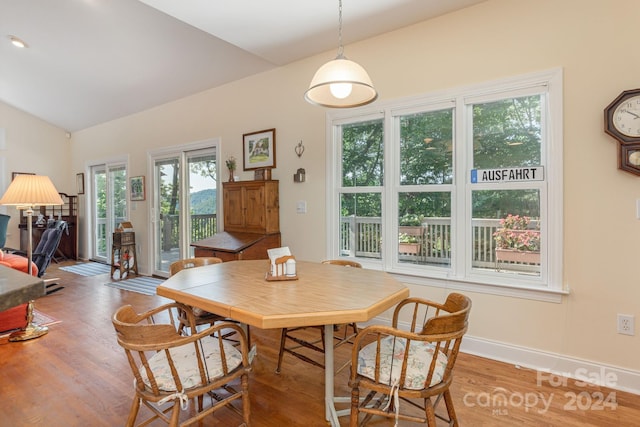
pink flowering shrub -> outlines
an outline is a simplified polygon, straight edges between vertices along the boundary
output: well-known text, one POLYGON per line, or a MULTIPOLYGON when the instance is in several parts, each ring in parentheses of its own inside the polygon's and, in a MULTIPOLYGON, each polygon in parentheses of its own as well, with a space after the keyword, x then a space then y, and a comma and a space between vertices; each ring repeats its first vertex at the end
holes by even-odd
POLYGON ((530 229, 529 225, 531 221, 530 217, 509 214, 507 217, 500 220, 501 228, 496 231, 493 235, 496 242, 496 248, 501 249, 512 249, 524 251, 540 251, 540 234, 539 229, 530 229))

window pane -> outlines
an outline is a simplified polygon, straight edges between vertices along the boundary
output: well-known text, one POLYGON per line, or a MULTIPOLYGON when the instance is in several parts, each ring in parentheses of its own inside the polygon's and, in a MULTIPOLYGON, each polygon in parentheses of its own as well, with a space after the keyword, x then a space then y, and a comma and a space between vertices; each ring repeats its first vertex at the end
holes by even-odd
POLYGON ((93 192, 95 200, 94 213, 95 230, 94 239, 94 256, 107 262, 107 196, 106 175, 106 171, 103 166, 98 169, 94 167, 93 173, 94 175, 94 187, 93 192))
POLYGON ((342 185, 346 187, 367 186, 381 186, 383 182, 383 123, 381 119, 372 121, 350 124, 342 126, 342 185))
POLYGON ((474 150, 473 163, 475 168, 482 169, 528 166, 537 166, 541 164, 541 95, 516 98, 512 98, 473 106, 473 146, 474 150))
POLYGON ((491 269, 501 273, 522 274, 539 276, 541 269, 540 249, 541 245, 540 232, 540 192, 536 190, 484 190, 472 192, 473 213, 472 226, 473 251, 472 256, 472 268, 491 269))
POLYGON ((159 221, 156 222, 156 234, 157 238, 156 249, 156 262, 155 269, 161 271, 169 271, 169 265, 174 261, 180 258, 180 243, 179 234, 180 224, 179 220, 180 180, 180 160, 176 157, 165 160, 160 160, 155 162, 155 176, 157 177, 156 190, 158 197, 156 204, 156 208, 159 212, 159 221))
POLYGON ((111 207, 113 210, 112 214, 113 220, 113 229, 116 229, 121 222, 127 220, 127 207, 126 188, 127 175, 126 170, 123 166, 118 168, 110 168, 109 172, 111 195, 111 207))
POLYGON ((421 192, 417 193, 399 193, 398 253, 400 262, 441 266, 449 266, 451 262, 451 192, 421 192))
POLYGON ((373 258, 381 258, 381 218, 382 206, 380 193, 360 193, 358 194, 342 194, 340 202, 341 215, 340 236, 340 256, 353 256, 373 258))
POLYGON ((453 118, 452 109, 438 111, 426 112, 400 117, 400 181, 401 185, 450 184, 453 180, 453 118))
POLYGON ((216 175, 216 161, 215 154, 200 154, 198 155, 191 155, 187 157, 188 182, 187 186, 189 196, 187 201, 189 208, 189 215, 187 219, 189 234, 189 247, 187 248, 189 256, 194 256, 195 248, 191 246, 191 243, 213 236, 217 230, 216 218, 217 206, 216 175))

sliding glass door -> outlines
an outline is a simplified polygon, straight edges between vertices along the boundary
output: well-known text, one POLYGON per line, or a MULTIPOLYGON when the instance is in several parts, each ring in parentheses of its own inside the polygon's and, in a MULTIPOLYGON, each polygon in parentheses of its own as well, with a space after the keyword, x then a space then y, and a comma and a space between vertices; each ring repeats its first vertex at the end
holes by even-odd
POLYGON ((166 275, 172 262, 179 259, 193 257, 193 250, 190 243, 212 236, 217 231, 217 192, 216 179, 217 173, 216 150, 212 147, 194 150, 166 153, 153 159, 154 170, 153 177, 154 201, 154 274, 166 275))
POLYGON ((111 263, 111 238, 112 234, 120 222, 127 219, 128 214, 127 197, 127 173, 126 164, 121 163, 95 165, 91 167, 91 199, 92 219, 91 223, 92 233, 90 259, 107 263, 111 263))

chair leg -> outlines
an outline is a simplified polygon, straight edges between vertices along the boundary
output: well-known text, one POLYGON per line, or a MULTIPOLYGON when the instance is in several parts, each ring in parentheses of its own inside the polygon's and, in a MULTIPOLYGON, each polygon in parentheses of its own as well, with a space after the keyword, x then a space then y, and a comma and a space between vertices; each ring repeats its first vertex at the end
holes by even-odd
POLYGON ((351 323, 347 325, 345 325, 345 328, 343 342, 346 342, 353 343, 353 339, 358 333, 358 327, 356 323, 351 323), (351 328, 353 332, 349 335, 349 328, 351 328))
POLYGON ((283 328, 281 332, 281 337, 280 348, 279 352, 278 359, 277 367, 275 372, 278 374, 281 372, 281 366, 284 354, 285 342, 286 340, 287 328, 283 328))
POLYGON ((351 393, 351 400, 350 423, 350 427, 358 427, 359 409, 360 400, 359 397, 359 387, 353 387, 351 393))
POLYGON ((128 419, 127 420, 126 427, 134 427, 135 425, 135 421, 137 417, 139 411, 141 400, 141 399, 136 396, 135 396, 133 400, 128 419))
POLYGON ((446 407, 450 423, 449 424, 455 427, 459 426, 453 403, 453 399, 452 398, 449 390, 447 390, 443 393, 444 395, 445 405, 446 407))
POLYGON ((181 408, 179 400, 175 400, 173 405, 171 417, 169 425, 171 427, 178 427, 179 425, 179 419, 181 408))
POLYGON ((251 415, 250 409, 249 386, 249 382, 248 375, 246 374, 241 377, 242 395, 243 415, 245 427, 250 427, 250 413, 251 415))
POLYGON ((306 362, 324 369, 324 364, 316 361, 299 352, 294 350, 303 347, 314 351, 323 354, 325 353, 324 346, 324 327, 322 326, 317 327, 312 326, 310 327, 305 327, 289 329, 283 328, 281 336, 281 342, 277 368, 276 369, 276 373, 280 373, 282 360, 285 352, 289 353, 294 356, 306 362), (290 333, 297 330, 308 329, 314 328, 321 331, 321 339, 316 341, 310 342, 292 335, 290 333), (286 347, 286 342, 288 339, 298 345, 294 347, 286 347), (319 342, 321 346, 318 346, 319 342))
POLYGON ((432 402, 431 398, 426 398, 425 401, 425 413, 427 421, 427 426, 431 426, 435 427, 436 425, 435 409, 432 402))

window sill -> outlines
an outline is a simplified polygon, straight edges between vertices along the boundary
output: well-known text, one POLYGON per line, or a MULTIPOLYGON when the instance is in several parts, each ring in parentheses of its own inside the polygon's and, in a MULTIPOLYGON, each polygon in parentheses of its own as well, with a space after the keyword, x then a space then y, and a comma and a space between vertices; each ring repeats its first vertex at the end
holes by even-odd
POLYGON ((569 289, 553 289, 531 286, 515 286, 487 283, 467 280, 467 281, 445 278, 433 278, 390 272, 396 279, 404 283, 421 286, 428 286, 459 290, 457 291, 477 292, 496 295, 535 300, 539 301, 555 303, 561 303, 563 296, 569 295, 569 289))

